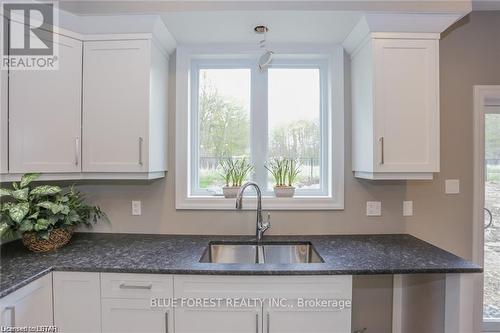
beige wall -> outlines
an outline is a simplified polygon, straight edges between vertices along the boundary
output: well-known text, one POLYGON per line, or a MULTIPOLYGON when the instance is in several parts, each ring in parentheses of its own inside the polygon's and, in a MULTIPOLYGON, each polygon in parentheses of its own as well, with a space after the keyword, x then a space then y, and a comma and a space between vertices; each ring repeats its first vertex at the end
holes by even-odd
MULTIPOLYGON (((174 159, 175 143, 175 92, 172 88, 169 93, 169 149, 168 174, 166 178, 148 183, 140 182, 111 182, 81 185, 81 189, 89 194, 89 198, 99 204, 111 219, 111 225, 95 227, 96 231, 179 234, 253 234, 255 230, 255 213, 232 211, 188 211, 175 209, 175 163, 174 159), (142 200, 142 216, 131 216, 131 200, 142 200)), ((346 98, 346 119, 345 124, 346 134, 345 211, 312 211, 272 212, 272 227, 267 234, 338 234, 361 233, 404 233, 404 221, 402 215, 402 203, 405 193, 405 182, 373 182, 354 179, 351 172, 350 155, 350 107, 348 98, 346 98), (364 213, 367 200, 378 200, 383 202, 383 216, 367 218, 364 213)), ((171 59, 171 75, 169 87, 175 87, 175 59, 171 59)), ((346 88, 350 86, 349 78, 346 78, 346 88)), ((347 88, 345 93, 349 98, 350 92, 347 88)), ((345 72, 349 72, 347 62, 345 72)))
POLYGON ((441 141, 441 172, 437 174, 434 181, 422 182, 408 182, 406 193, 407 200, 414 200, 414 216, 407 219, 406 228, 407 232, 444 248, 468 259, 472 259, 473 149, 473 85, 500 84, 500 11, 494 12, 474 12, 453 26, 443 35, 440 45, 441 141), (444 190, 445 179, 460 179, 460 195, 445 195, 444 190))

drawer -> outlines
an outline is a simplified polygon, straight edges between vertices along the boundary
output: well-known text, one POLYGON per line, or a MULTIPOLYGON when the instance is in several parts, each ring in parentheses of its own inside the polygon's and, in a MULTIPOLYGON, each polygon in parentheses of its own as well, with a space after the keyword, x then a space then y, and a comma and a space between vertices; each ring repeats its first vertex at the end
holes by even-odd
POLYGON ((352 299, 352 276, 343 275, 327 276, 238 276, 176 275, 174 279, 175 293, 175 297, 278 297, 293 299, 302 297, 313 298, 352 299))
POLYGON ((105 273, 101 273, 101 297, 104 298, 149 299, 152 297, 168 298, 173 296, 173 279, 171 275, 153 274, 139 274, 105 273))

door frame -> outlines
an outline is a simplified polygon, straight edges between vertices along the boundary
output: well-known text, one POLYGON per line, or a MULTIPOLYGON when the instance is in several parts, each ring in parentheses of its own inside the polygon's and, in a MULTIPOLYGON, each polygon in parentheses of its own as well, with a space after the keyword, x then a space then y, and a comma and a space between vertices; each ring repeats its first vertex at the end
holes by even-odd
MULTIPOLYGON (((474 129, 473 134, 474 138, 473 169, 473 262, 483 268, 484 262, 484 204, 485 200, 484 191, 484 186, 485 174, 484 170, 485 128, 484 124, 487 104, 488 99, 498 99, 500 102, 500 85, 476 85, 474 88, 474 108, 473 123, 474 129)), ((488 325, 483 325, 483 274, 477 274, 474 278, 474 327, 476 332, 496 332, 488 325)))

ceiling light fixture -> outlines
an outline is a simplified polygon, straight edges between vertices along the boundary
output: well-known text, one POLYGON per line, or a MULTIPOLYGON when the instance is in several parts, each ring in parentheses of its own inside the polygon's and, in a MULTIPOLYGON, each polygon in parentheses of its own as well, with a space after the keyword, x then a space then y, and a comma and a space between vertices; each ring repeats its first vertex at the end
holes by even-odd
POLYGON ((258 61, 259 68, 262 70, 265 70, 271 62, 273 57, 274 52, 266 48, 266 36, 268 31, 269 31, 268 27, 261 25, 254 27, 254 31, 258 34, 263 34, 264 38, 259 42, 259 46, 260 48, 265 50, 264 54, 262 54, 258 61))

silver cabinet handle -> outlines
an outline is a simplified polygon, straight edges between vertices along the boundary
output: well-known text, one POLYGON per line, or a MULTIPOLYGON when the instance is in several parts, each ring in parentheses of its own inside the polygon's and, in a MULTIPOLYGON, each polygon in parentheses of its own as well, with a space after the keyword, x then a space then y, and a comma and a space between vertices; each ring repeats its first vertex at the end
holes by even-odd
POLYGON ((10 311, 10 326, 12 327, 16 326, 15 310, 15 306, 7 306, 9 307, 5 307, 5 311, 10 311))
POLYGON ((143 138, 141 137, 139 137, 139 158, 138 162, 141 167, 143 164, 142 148, 143 144, 143 138))
POLYGON ((136 289, 147 290, 151 290, 152 288, 152 284, 144 285, 130 285, 123 283, 122 282, 119 286, 120 289, 136 289))
POLYGON ((169 333, 169 329, 168 320, 169 313, 167 310, 165 313, 165 332, 168 333, 169 333))
POLYGON ((266 314, 267 324, 266 322, 267 329, 267 333, 270 333, 270 314, 268 311, 266 314))
POLYGON ((76 137, 75 140, 75 165, 78 166, 79 164, 79 149, 80 151, 79 142, 79 137, 76 137))
POLYGON ((256 316, 256 323, 255 321, 256 327, 256 333, 259 333, 259 315, 257 311, 256 316))
POLYGON ((380 137, 379 140, 381 148, 380 164, 383 165, 385 161, 383 160, 385 160, 384 151, 384 137, 380 137))

